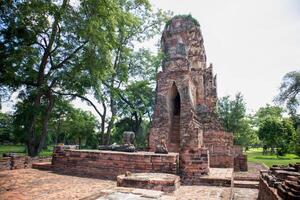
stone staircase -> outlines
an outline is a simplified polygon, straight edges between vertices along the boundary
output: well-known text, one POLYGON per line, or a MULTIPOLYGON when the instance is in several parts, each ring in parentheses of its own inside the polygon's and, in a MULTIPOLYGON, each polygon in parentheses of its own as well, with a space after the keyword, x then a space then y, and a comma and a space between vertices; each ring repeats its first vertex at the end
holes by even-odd
POLYGON ((245 188, 258 189, 259 183, 259 179, 255 178, 245 177, 234 177, 234 187, 239 188, 245 188))

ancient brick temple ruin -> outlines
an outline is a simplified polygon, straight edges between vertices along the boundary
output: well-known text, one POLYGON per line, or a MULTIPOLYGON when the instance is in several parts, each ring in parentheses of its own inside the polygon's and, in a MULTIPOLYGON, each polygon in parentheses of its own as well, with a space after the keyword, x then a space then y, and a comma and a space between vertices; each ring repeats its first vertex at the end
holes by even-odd
POLYGON ((295 164, 290 164, 287 166, 279 166, 275 165, 268 170, 263 170, 259 173, 261 173, 259 183, 259 189, 258 200, 266 200, 264 199, 273 200, 282 200, 286 199, 291 200, 300 200, 300 163, 295 164))
POLYGON ((149 137, 149 143, 150 151, 154 151, 157 145, 162 140, 166 141, 167 147, 170 152, 179 152, 180 156, 180 171, 183 177, 190 178, 200 176, 209 172, 209 167, 216 167, 233 168, 235 158, 236 160, 236 168, 246 168, 246 161, 242 153, 234 150, 239 148, 233 146, 233 137, 231 133, 224 132, 216 113, 217 95, 217 91, 216 76, 213 75, 213 68, 211 63, 207 68, 207 60, 204 47, 202 34, 198 22, 189 16, 180 16, 172 19, 165 27, 161 40, 162 48, 166 57, 163 63, 162 71, 157 74, 157 91, 155 111, 153 117, 152 126, 149 137))
MULTIPOLYGON (((165 27, 162 37, 162 47, 166 57, 163 63, 162 71, 157 74, 157 93, 155 111, 153 117, 153 121, 149 136, 149 152, 127 152, 104 150, 87 150, 69 149, 65 146, 55 146, 51 164, 34 164, 34 168, 46 169, 73 174, 85 175, 97 178, 106 178, 115 180, 118 176, 119 185, 127 184, 126 176, 119 176, 128 173, 147 173, 154 183, 159 183, 153 173, 165 173, 179 176, 182 183, 192 184, 215 183, 215 185, 231 185, 233 168, 237 170, 247 170, 247 161, 240 148, 233 145, 233 135, 224 131, 216 113, 217 96, 216 79, 212 71, 212 65, 207 67, 205 50, 203 44, 203 38, 197 21, 188 16, 179 16, 170 20, 165 27), (162 149, 168 149, 169 153, 161 152, 156 154, 157 146, 165 141, 162 149)), ((162 190, 172 190, 177 188, 179 179, 174 178, 170 188, 161 185, 162 190)), ((148 188, 152 185, 145 185, 139 177, 146 174, 132 176, 136 178, 136 185, 142 185, 148 188)), ((129 182, 133 183, 131 176, 129 182)), ((160 180, 162 175, 157 175, 160 180)))

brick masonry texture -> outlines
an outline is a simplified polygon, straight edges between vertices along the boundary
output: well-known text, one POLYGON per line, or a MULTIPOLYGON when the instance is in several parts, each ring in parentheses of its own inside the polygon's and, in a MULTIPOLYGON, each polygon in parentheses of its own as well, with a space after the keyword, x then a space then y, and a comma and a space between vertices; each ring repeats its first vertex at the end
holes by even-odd
POLYGON ((53 154, 52 165, 52 170, 57 170, 61 172, 72 174, 76 174, 86 176, 91 176, 95 178, 104 178, 108 179, 115 180, 118 175, 123 174, 127 171, 134 173, 159 172, 163 173, 176 174, 178 173, 178 169, 179 157, 178 153, 161 154, 157 154, 149 152, 137 152, 131 153, 111 151, 99 151, 95 150, 91 151, 87 150, 64 150, 62 146, 56 146, 53 154))
POLYGON ((31 168, 32 164, 32 163, 49 162, 51 161, 51 157, 37 157, 19 156, 12 156, 10 157, 1 157, 0 160, 0 171, 3 170, 24 169, 22 168, 31 168))
POLYGON ((277 192, 275 188, 273 188, 269 187, 266 181, 262 179, 260 179, 259 184, 259 189, 258 200, 277 200, 281 199, 277 194, 277 192))
POLYGON ((300 200, 300 163, 295 164, 289 164, 289 166, 274 166, 267 170, 262 170, 261 173, 259 185, 259 189, 258 200, 262 200, 266 199, 275 200, 287 199, 292 200, 300 200))
POLYGON ((188 17, 180 16, 175 17, 166 25, 162 35, 161 45, 165 55, 165 59, 162 66, 162 71, 157 74, 157 86, 156 103, 149 138, 149 147, 150 151, 155 151, 155 149, 162 139, 165 139, 169 152, 180 152, 180 173, 185 177, 189 176, 198 177, 209 172, 209 167, 234 168, 238 171, 247 169, 247 159, 242 155, 242 151, 235 151, 232 134, 224 131, 216 113, 217 97, 217 90, 216 77, 213 73, 213 68, 212 63, 207 67, 204 43, 200 28, 201 27, 188 17), (200 162, 186 162, 195 158, 199 158, 200 162))
POLYGON ((127 176, 123 175, 121 175, 117 176, 117 186, 120 187, 140 188, 168 192, 172 192, 176 190, 180 187, 180 177, 176 175, 163 173, 134 173, 127 176))

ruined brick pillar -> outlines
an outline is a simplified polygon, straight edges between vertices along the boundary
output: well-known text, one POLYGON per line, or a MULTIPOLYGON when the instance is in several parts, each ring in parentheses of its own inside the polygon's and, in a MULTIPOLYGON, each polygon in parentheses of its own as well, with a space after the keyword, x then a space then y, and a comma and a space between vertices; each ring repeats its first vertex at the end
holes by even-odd
POLYGON ((205 112, 212 112, 215 108, 217 99, 216 90, 216 80, 212 73, 212 67, 206 67, 206 56, 202 36, 198 22, 190 16, 177 16, 170 20, 166 25, 162 36, 161 43, 166 58, 163 63, 162 71, 157 74, 157 92, 155 109, 149 139, 149 146, 151 151, 155 150, 157 144, 164 139, 170 152, 180 152, 180 173, 185 180, 198 177, 209 172, 209 156, 208 149, 203 146, 203 133, 205 126, 197 114, 198 110, 205 112))
POLYGON ((180 162, 181 174, 185 174, 190 177, 208 173, 209 166, 216 167, 228 167, 233 168, 234 164, 234 160, 233 135, 224 131, 216 113, 217 97, 217 91, 216 76, 213 75, 213 67, 211 63, 207 68, 205 49, 203 43, 203 39, 199 23, 189 15, 173 17, 166 25, 162 35, 161 44, 165 57, 162 66, 162 71, 157 74, 157 86, 156 103, 149 138, 149 145, 150 151, 155 151, 156 146, 162 140, 166 141, 167 148, 171 152, 180 152, 180 162))

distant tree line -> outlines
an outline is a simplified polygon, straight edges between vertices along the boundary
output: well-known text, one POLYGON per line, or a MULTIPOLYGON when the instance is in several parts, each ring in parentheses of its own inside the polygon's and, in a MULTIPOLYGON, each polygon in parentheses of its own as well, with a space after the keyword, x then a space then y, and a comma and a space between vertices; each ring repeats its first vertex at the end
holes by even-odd
POLYGON ((226 131, 234 133, 234 143, 240 145, 241 145, 247 149, 250 147, 263 147, 263 153, 273 153, 279 155, 283 155, 290 152, 300 155, 300 118, 299 114, 300 90, 300 71, 295 71, 286 74, 283 79, 279 93, 274 99, 274 102, 278 105, 272 106, 268 104, 264 107, 262 107, 255 113, 251 115, 246 114, 246 104, 241 93, 238 93, 233 100, 228 96, 221 98, 218 103, 218 113, 226 131))

